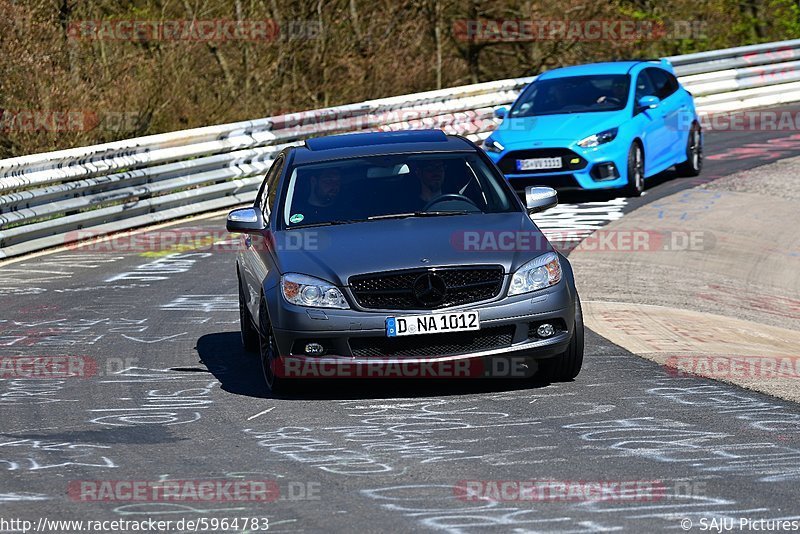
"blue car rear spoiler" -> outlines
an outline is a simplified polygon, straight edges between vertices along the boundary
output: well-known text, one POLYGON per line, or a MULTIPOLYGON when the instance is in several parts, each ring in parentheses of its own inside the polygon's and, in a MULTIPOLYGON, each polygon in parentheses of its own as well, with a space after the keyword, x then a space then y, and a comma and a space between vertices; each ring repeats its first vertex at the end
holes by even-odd
POLYGON ((664 58, 658 58, 656 59, 649 60, 647 61, 658 62, 662 68, 668 71, 674 75, 675 75, 675 73, 674 68, 672 64, 668 59, 664 58))

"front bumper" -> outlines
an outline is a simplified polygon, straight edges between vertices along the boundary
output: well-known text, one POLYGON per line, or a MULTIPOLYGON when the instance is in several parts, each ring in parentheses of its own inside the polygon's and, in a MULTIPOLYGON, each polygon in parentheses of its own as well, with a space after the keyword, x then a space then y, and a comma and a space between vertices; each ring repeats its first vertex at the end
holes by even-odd
POLYGON ((602 190, 624 188, 627 184, 627 162, 629 147, 621 139, 617 139, 594 148, 584 149, 572 143, 549 142, 530 150, 516 146, 499 153, 487 152, 491 160, 498 164, 511 185, 519 193, 524 193, 526 186, 546 186, 561 190, 602 190), (580 159, 580 163, 571 168, 568 161, 565 161, 565 169, 556 171, 538 171, 528 172, 514 170, 512 164, 516 159, 527 157, 524 153, 534 151, 546 158, 551 150, 554 155, 569 153, 580 159), (609 164, 615 169, 617 177, 606 177, 609 164))
POLYGON ((535 293, 441 310, 407 311, 400 312, 321 309, 306 308, 287 303, 282 297, 270 299, 270 313, 277 350, 282 357, 303 361, 307 360, 371 365, 377 363, 405 362, 417 364, 521 355, 527 358, 548 358, 566 351, 574 329, 575 293, 565 279, 555 286, 535 293), (385 326, 387 317, 458 311, 479 310, 482 329, 473 332, 428 334, 393 338, 387 338, 385 326), (536 326, 547 321, 556 327, 556 333, 545 340, 536 336, 536 326), (307 343, 318 343, 326 349, 324 354, 317 356, 306 355, 304 348, 307 343))

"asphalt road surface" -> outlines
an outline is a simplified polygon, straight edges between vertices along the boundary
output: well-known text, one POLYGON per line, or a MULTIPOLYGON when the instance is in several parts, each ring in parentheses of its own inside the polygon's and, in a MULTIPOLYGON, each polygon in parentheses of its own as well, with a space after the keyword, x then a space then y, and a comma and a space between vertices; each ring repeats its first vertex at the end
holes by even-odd
MULTIPOLYGON (((56 525, 55 520, 170 520, 169 531, 262 531, 267 519, 271 532, 487 532, 699 531, 726 518, 746 532, 759 527, 746 520, 800 520, 800 406, 710 380, 675 376, 587 331, 584 369, 575 382, 549 385, 512 381, 332 381, 311 387, 290 398, 272 398, 265 390, 257 357, 240 349, 233 252, 180 250, 175 253, 128 251, 118 244, 39 256, 0 267, 0 355, 4 364, 0 395, 0 531, 103 532, 134 531, 119 525, 56 525), (56 378, 19 378, 9 364, 18 355, 70 363, 80 376, 56 378), (520 483, 538 479, 537 491, 519 496, 520 483), (245 493, 225 490, 237 481, 245 493), (594 498, 602 485, 604 499, 594 498)), ((793 130, 708 133, 705 180, 800 153, 800 135, 793 130)), ((641 198, 628 202, 583 198, 547 220, 551 229, 574 223, 574 218, 612 206, 611 219, 643 203, 697 184, 697 180, 675 179, 666 172, 641 198)), ((223 219, 218 217, 171 226, 222 231, 223 219)))

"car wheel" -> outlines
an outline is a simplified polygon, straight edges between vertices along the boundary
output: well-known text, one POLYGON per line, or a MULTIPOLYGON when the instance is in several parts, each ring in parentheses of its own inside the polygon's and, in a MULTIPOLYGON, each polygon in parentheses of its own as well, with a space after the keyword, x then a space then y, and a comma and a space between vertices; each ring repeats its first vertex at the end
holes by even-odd
POLYGON ((584 351, 584 326, 580 301, 576 294, 576 309, 574 329, 572 337, 566 351, 550 359, 544 360, 540 364, 545 378, 551 382, 560 382, 569 381, 575 378, 579 373, 582 367, 584 351))
POLYGON ((644 190, 644 155, 641 147, 638 143, 634 142, 629 149, 627 168, 627 178, 628 182, 625 188, 625 195, 629 197, 640 197, 644 190))
POLYGON ((242 284, 241 278, 237 275, 238 281, 239 305, 240 325, 241 341, 245 350, 249 352, 257 352, 259 349, 259 338, 257 329, 255 328, 253 320, 246 303, 245 293, 242 284))
POLYGON ((272 393, 277 394, 282 393, 286 391, 286 379, 280 376, 280 373, 276 371, 278 364, 278 354, 273 332, 266 308, 265 298, 262 297, 259 310, 259 351, 263 374, 267 385, 272 393))
POLYGON ((680 176, 687 177, 691 177, 698 176, 701 172, 703 164, 703 156, 702 135, 700 125, 695 122, 691 128, 687 141, 686 154, 686 161, 675 166, 676 170, 680 176))

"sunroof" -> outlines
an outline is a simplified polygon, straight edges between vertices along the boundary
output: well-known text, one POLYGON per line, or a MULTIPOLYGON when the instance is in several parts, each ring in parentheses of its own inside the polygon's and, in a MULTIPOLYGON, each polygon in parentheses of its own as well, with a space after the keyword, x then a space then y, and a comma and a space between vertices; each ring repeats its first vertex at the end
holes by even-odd
POLYGON ((405 130, 394 132, 376 132, 338 135, 309 139, 304 142, 310 150, 316 151, 340 148, 403 143, 447 142, 447 136, 440 130, 405 130))

